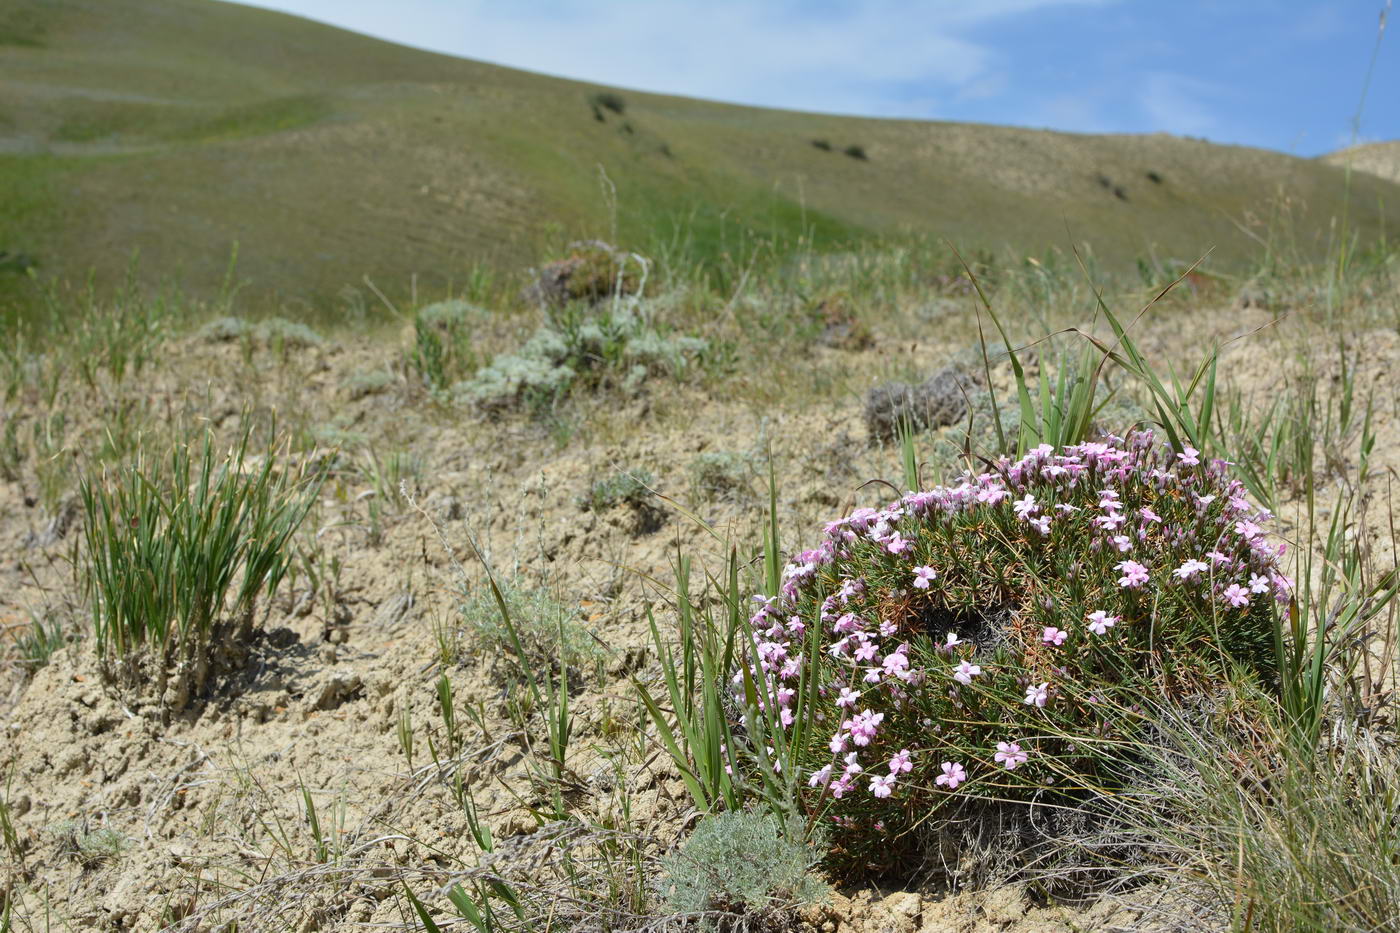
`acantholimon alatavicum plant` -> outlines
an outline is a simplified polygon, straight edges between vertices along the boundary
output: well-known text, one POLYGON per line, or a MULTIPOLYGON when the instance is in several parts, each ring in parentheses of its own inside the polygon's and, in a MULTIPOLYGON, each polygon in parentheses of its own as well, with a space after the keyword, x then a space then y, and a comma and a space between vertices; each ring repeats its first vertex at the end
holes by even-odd
POLYGON ((1283 550, 1266 539, 1267 513, 1253 506, 1225 460, 1205 460, 1193 447, 1170 448, 1143 431, 1056 450, 1046 445, 949 486, 908 494, 882 509, 863 508, 826 526, 824 541, 786 566, 779 592, 755 597, 750 662, 734 675, 734 688, 772 724, 772 739, 786 749, 772 764, 797 769, 798 804, 830 841, 828 865, 843 871, 870 872, 889 867, 918 828, 960 806, 1073 800, 1112 791, 1153 703, 1209 700, 1240 679, 1276 680, 1275 602, 1287 603, 1293 587, 1278 565, 1283 550))

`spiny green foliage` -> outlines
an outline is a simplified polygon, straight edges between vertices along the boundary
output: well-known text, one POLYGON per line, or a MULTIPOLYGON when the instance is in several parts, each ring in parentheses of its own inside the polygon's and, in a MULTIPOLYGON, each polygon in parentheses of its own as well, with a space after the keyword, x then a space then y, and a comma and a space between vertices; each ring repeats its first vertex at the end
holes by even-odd
POLYGON ((827 900, 831 890, 812 871, 818 858, 814 849, 802 840, 802 827, 794 826, 785 831, 778 818, 760 810, 723 811, 703 818, 679 852, 664 858, 662 888, 669 906, 677 912, 699 914, 709 912, 749 915, 761 920, 827 900))
POLYGON ((257 456, 249 456, 250 432, 246 430, 227 454, 216 456, 213 438, 206 434, 198 453, 181 443, 163 461, 146 459, 144 455, 110 475, 85 476, 80 489, 85 521, 77 572, 90 606, 96 649, 110 659, 127 659, 146 647, 164 667, 178 660, 208 665, 215 632, 224 616, 246 632, 250 628, 257 598, 276 589, 292 562, 290 540, 313 504, 320 480, 269 448, 257 456))

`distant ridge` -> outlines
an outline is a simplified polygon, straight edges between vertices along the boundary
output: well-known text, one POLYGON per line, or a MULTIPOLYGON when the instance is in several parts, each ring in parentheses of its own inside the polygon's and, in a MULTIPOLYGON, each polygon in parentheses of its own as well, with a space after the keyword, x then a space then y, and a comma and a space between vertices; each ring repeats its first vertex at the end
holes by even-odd
POLYGON ((1337 151, 1322 157, 1323 161, 1335 165, 1344 167, 1349 164, 1353 170, 1366 172, 1392 182, 1400 182, 1400 140, 1362 144, 1337 151))
POLYGON ((260 299, 328 306, 367 275, 393 294, 404 294, 412 277, 426 290, 461 280, 478 261, 515 267, 538 258, 542 245, 580 236, 614 237, 631 247, 712 256, 737 255, 759 238, 807 236, 828 244, 902 232, 950 238, 964 246, 1035 253, 1088 240, 1099 261, 1126 266, 1138 258, 1190 260, 1213 248, 1212 262, 1227 266, 1248 260, 1272 217, 1287 216, 1289 243, 1320 253, 1347 196, 1350 220, 1364 232, 1400 228, 1400 185, 1369 174, 1351 179, 1331 162, 1162 135, 1082 135, 982 125, 834 117, 737 106, 623 90, 598 98, 601 88, 398 46, 287 15, 211 0, 6 0, 0 24, 0 250, 34 256, 43 274, 120 276, 136 250, 144 277, 174 276, 188 287, 209 291, 223 282, 235 241, 240 275, 260 299))

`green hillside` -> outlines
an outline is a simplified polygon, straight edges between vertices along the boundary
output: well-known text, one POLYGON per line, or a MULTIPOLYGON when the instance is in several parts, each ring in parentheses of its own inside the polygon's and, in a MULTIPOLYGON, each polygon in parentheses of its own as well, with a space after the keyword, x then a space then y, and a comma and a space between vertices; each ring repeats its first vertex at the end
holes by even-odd
MULTIPOLYGON (((1304 251, 1322 251, 1346 191, 1344 171, 1325 162, 1166 136, 1090 136, 965 124, 843 118, 750 108, 621 90, 618 111, 589 101, 599 88, 401 47, 285 15, 209 0, 7 0, 0 25, 0 250, 32 256, 43 275, 120 274, 136 251, 144 275, 175 278, 196 291, 220 284, 237 241, 240 273, 263 297, 322 305, 366 274, 394 292, 461 279, 477 261, 516 265, 536 259, 544 243, 583 235, 605 236, 642 249, 738 250, 745 237, 808 235, 827 242, 909 232, 948 236, 966 246, 1036 251, 1086 240, 1103 259, 1193 258, 1211 246, 1226 265, 1250 255, 1282 196, 1289 203, 1287 233, 1304 251)), ((1349 220, 1364 232, 1400 228, 1400 185, 1360 172, 1351 178, 1349 220)))

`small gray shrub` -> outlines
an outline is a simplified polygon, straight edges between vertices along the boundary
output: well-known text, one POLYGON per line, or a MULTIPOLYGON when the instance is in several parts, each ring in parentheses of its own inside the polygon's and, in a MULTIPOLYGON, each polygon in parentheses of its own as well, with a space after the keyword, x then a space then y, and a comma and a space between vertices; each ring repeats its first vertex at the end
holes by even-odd
POLYGON ((704 500, 716 500, 725 499, 735 501, 742 499, 751 493, 751 481, 755 473, 753 458, 747 454, 729 451, 709 451, 698 454, 689 463, 689 472, 696 496, 704 500))
MULTIPOLYGON (((533 671, 557 673, 565 667, 574 673, 592 672, 599 678, 607 657, 605 648, 583 623, 579 610, 560 603, 548 589, 536 587, 523 587, 504 583, 501 591, 525 656, 517 659, 519 664, 528 664, 533 671)), ((444 645, 449 656, 459 655, 463 648, 493 661, 494 672, 499 679, 512 680, 518 667, 496 663, 501 659, 514 658, 517 654, 514 641, 501 615, 494 596, 488 588, 481 587, 469 594, 461 605, 461 634, 464 638, 459 646, 444 645)))
POLYGON ((652 377, 679 377, 710 348, 705 339, 684 335, 661 336, 641 315, 628 308, 608 309, 596 314, 575 304, 552 316, 549 326, 542 327, 516 352, 497 356, 491 363, 451 388, 452 399, 492 415, 519 407, 538 412, 547 408, 571 390, 614 387, 635 393, 652 377))
POLYGON ((662 892, 670 908, 681 913, 721 912, 747 915, 761 922, 828 899, 831 889, 810 871, 817 862, 816 849, 801 842, 800 823, 786 831, 777 818, 763 811, 730 811, 704 817, 679 852, 663 858, 662 892))

